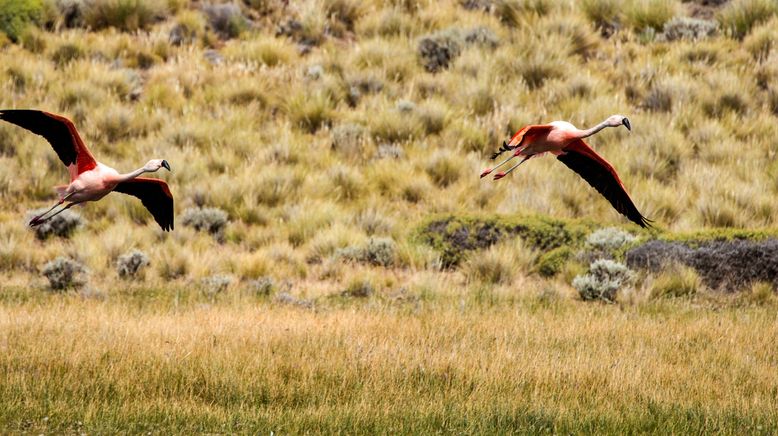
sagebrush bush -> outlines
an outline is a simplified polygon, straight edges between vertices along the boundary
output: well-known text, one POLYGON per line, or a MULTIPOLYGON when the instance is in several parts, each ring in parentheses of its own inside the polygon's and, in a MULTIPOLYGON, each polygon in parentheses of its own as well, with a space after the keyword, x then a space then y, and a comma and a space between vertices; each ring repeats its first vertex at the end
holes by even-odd
POLYGON ((589 235, 586 240, 586 243, 589 248, 599 251, 610 252, 619 248, 636 240, 636 237, 630 233, 621 229, 613 227, 599 229, 589 235))
POLYGON ((129 279, 134 279, 142 277, 144 268, 150 264, 150 261, 147 255, 143 252, 139 250, 133 250, 122 255, 117 258, 116 267, 117 273, 120 278, 129 279))
POLYGON ((200 282, 203 291, 207 295, 212 297, 225 291, 226 291, 233 282, 233 278, 229 276, 223 275, 215 275, 203 278, 202 278, 200 282))
POLYGON ((207 232, 213 235, 222 235, 229 221, 228 214, 223 210, 216 208, 189 208, 184 211, 181 221, 183 225, 191 227, 198 231, 202 231, 207 232))
POLYGON ((634 274, 629 268, 622 264, 608 259, 599 259, 590 264, 589 269, 587 274, 575 277, 572 283, 573 287, 578 291, 582 300, 587 301, 599 300, 609 302, 615 302, 617 291, 625 285, 629 284, 633 280, 634 274))
POLYGON ((248 287, 254 295, 261 296, 269 296, 276 292, 277 288, 275 281, 272 277, 267 276, 263 276, 256 279, 252 280, 248 282, 248 287))
POLYGON ((718 22, 710 20, 698 19, 686 17, 676 17, 664 23, 662 35, 668 41, 673 41, 681 39, 692 40, 697 40, 707 38, 715 35, 718 30, 718 22))
POLYGON ((80 263, 67 257, 59 257, 45 264, 41 272, 48 280, 51 290, 62 290, 80 286, 85 283, 85 274, 88 270, 80 263))
MULTIPOLYGON (((69 209, 59 214, 39 225, 32 228, 37 239, 44 240, 51 236, 55 236, 63 238, 68 238, 79 228, 85 225, 86 221, 76 212, 69 209)), ((49 208, 43 208, 27 212, 27 221, 29 221, 34 217, 46 212, 49 208)))
POLYGON ((377 266, 390 267, 394 266, 397 261, 397 247, 395 241, 391 238, 371 238, 365 246, 359 247, 350 246, 335 250, 334 256, 341 259, 365 263, 377 266))

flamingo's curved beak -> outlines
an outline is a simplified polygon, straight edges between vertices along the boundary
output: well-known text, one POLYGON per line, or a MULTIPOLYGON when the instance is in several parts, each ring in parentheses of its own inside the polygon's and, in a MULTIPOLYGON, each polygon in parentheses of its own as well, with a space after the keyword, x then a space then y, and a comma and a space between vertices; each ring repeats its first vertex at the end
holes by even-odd
POLYGON ((161 165, 169 171, 171 171, 171 168, 169 164, 166 160, 163 160, 161 165))
POLYGON ((630 131, 631 131, 631 125, 629 119, 625 117, 622 122, 623 125, 630 131))

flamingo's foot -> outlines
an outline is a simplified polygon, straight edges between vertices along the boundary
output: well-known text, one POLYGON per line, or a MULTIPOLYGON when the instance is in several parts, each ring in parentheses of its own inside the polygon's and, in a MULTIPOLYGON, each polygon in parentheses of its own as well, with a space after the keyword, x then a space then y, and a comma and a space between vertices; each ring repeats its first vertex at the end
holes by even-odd
POLYGON ((492 169, 491 168, 487 168, 480 174, 480 178, 482 178, 491 173, 492 171, 492 169))
POLYGON ((45 221, 41 219, 41 216, 36 216, 29 222, 29 226, 31 227, 35 227, 43 223, 45 221))
POLYGON ((500 172, 496 174, 495 174, 493 179, 496 180, 498 180, 504 177, 505 177, 506 174, 504 172, 500 172))

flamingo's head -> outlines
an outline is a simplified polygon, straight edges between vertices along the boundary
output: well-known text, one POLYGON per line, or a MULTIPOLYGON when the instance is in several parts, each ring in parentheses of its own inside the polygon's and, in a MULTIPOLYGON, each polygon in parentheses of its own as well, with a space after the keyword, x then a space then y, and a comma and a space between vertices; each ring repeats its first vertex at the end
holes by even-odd
POLYGON ((144 167, 145 172, 155 172, 162 168, 164 168, 171 172, 170 164, 166 160, 162 159, 151 159, 144 167))
POLYGON ((626 127, 627 129, 631 131, 631 125, 629 120, 626 116, 620 115, 612 115, 605 121, 609 127, 618 127, 622 125, 626 127))

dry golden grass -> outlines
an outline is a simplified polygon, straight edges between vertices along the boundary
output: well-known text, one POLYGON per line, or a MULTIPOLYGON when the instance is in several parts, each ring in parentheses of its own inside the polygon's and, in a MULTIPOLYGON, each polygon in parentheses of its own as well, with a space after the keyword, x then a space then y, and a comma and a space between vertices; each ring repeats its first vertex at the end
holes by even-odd
POLYGON ((773 365, 778 356, 771 340, 777 333, 773 309, 710 310, 679 302, 627 307, 620 311, 610 306, 578 304, 553 297, 527 297, 514 303, 503 300, 495 306, 400 301, 379 306, 308 309, 264 304, 246 306, 246 296, 219 304, 150 309, 135 308, 128 297, 112 296, 121 302, 102 302, 71 297, 46 299, 39 304, 6 304, 0 309, 1 429, 5 432, 169 432, 382 432, 405 433, 449 432, 662 433, 775 433, 778 380, 773 365))

